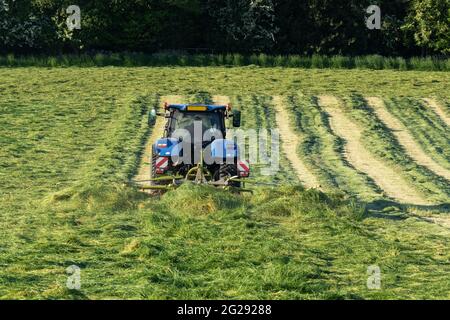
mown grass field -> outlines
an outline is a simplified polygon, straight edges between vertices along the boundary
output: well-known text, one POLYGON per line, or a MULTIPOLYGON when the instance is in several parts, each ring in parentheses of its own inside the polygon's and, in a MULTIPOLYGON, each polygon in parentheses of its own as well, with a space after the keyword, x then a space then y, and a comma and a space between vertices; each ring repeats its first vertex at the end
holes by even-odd
POLYGON ((446 72, 293 69, 245 67, 241 68, 118 68, 0 68, 0 297, 4 299, 109 299, 245 298, 288 299, 417 299, 450 298, 450 232, 446 222, 449 218, 449 182, 422 166, 418 166, 364 102, 365 96, 379 96, 385 100, 387 109, 409 127, 411 135, 435 161, 445 168, 449 167, 449 129, 437 115, 422 107, 421 98, 436 98, 448 114, 450 73, 446 72), (229 96, 234 105, 243 110, 243 128, 272 128, 276 127, 272 96, 282 95, 300 141, 298 156, 319 180, 324 191, 304 190, 285 157, 281 158, 282 169, 276 177, 261 177, 256 169, 255 176, 262 181, 283 184, 278 188, 257 187, 254 195, 237 195, 204 187, 187 186, 158 198, 150 198, 125 184, 137 173, 143 147, 152 128, 148 128, 146 116, 149 109, 159 104, 162 95, 183 95, 202 102, 217 94, 229 96), (347 116, 364 130, 364 147, 400 175, 405 183, 434 204, 427 206, 404 205, 386 196, 368 175, 351 166, 345 156, 345 142, 333 131, 329 116, 318 103, 317 97, 324 94, 340 97, 347 116), (81 269, 81 291, 66 289, 66 267, 77 264, 81 269), (381 290, 369 290, 366 285, 369 265, 381 266, 382 284, 381 290))

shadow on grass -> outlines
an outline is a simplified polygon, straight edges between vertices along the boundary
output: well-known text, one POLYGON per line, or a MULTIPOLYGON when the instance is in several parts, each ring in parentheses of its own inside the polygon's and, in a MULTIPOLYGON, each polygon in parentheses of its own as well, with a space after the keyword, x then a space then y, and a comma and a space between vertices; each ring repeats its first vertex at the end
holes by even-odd
POLYGON ((90 300, 88 296, 83 293, 82 291, 71 289, 67 289, 67 291, 68 299, 77 300, 90 300))
POLYGON ((404 204, 389 200, 376 200, 366 204, 367 213, 367 217, 371 217, 388 219, 393 220, 403 220, 412 216, 404 211, 407 209, 417 209, 423 211, 433 212, 440 213, 450 213, 450 203, 446 203, 435 205, 426 205, 404 204))

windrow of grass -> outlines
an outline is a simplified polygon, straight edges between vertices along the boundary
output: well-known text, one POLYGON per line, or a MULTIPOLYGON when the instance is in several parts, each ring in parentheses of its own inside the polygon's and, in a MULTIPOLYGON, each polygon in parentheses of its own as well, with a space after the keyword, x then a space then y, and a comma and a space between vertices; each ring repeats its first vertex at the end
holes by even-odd
POLYGON ((430 199, 447 203, 450 195, 450 186, 446 179, 437 175, 425 167, 418 165, 408 156, 403 148, 389 129, 379 120, 374 112, 361 95, 355 94, 348 99, 345 107, 348 114, 359 123, 363 131, 365 138, 363 142, 367 149, 392 167, 397 169, 399 173, 410 183, 412 187, 420 191, 430 199))
POLYGON ((366 175, 357 171, 345 159, 343 155, 343 143, 342 139, 334 134, 330 127, 330 123, 326 114, 319 105, 316 97, 310 97, 303 95, 290 95, 287 100, 289 104, 287 109, 294 117, 293 125, 301 138, 302 142, 299 147, 298 153, 302 159, 320 180, 324 189, 327 190, 339 191, 362 200, 369 201, 374 200, 380 197, 381 192, 373 181, 366 175))
POLYGON ((222 191, 199 187, 184 186, 179 190, 166 194, 160 201, 148 203, 140 216, 147 220, 144 237, 130 240, 126 253, 131 259, 138 260, 151 268, 142 267, 142 274, 150 280, 142 285, 143 298, 186 298, 190 299, 215 298, 275 299, 384 298, 410 298, 448 296, 449 282, 445 275, 449 268, 446 262, 449 252, 443 247, 449 240, 444 236, 435 234, 436 238, 426 236, 433 226, 408 220, 401 223, 390 220, 368 218, 363 221, 364 209, 353 202, 344 201, 341 196, 324 194, 315 190, 306 191, 300 187, 261 188, 252 196, 234 196, 222 191), (382 290, 374 291, 366 289, 368 265, 379 265, 382 271, 382 290), (418 227, 423 231, 416 234, 411 233, 418 227))
POLYGON ((398 118, 407 128, 426 153, 430 156, 443 167, 450 170, 450 129, 441 118, 422 102, 411 98, 392 98, 386 100, 386 106, 390 112, 398 118))
POLYGON ((450 99, 440 98, 438 98, 437 101, 439 104, 439 105, 447 116, 450 116, 450 99))
POLYGON ((443 103, 443 107, 446 113, 446 114, 450 116, 450 99, 449 99, 444 102, 443 103))
POLYGON ((250 141, 258 141, 266 148, 267 160, 258 156, 258 164, 251 164, 252 178, 261 183, 280 183, 287 184, 298 183, 298 180, 289 162, 281 151, 281 142, 279 148, 279 169, 271 174, 262 174, 263 171, 267 171, 270 167, 271 163, 271 130, 276 130, 276 123, 274 109, 271 96, 261 95, 246 95, 244 96, 230 96, 231 102, 234 107, 241 110, 241 129, 253 134, 259 135, 260 139, 246 139, 246 144, 245 148, 247 151, 247 159, 249 159, 248 153, 251 149, 249 145, 250 141), (261 130, 267 130, 267 135, 259 134, 261 130))
POLYGON ((255 54, 251 55, 233 54, 195 54, 191 55, 180 53, 160 53, 154 54, 132 53, 113 53, 109 54, 99 53, 94 55, 83 54, 77 55, 43 56, 16 56, 12 54, 0 57, 0 66, 15 67, 68 67, 72 66, 85 67, 119 66, 124 67, 155 66, 200 66, 204 67, 217 66, 245 66, 252 65, 264 67, 316 68, 321 69, 325 68, 338 69, 407 70, 434 71, 450 71, 450 59, 434 57, 414 57, 410 58, 394 57, 386 57, 378 55, 358 56, 354 57, 337 55, 333 56, 320 55, 316 54, 311 56, 291 55, 279 55, 255 54))
MULTIPOLYGON (((113 202, 89 208, 72 207, 71 200, 47 209, 53 217, 50 225, 42 225, 37 239, 20 244, 20 251, 4 250, 1 256, 4 267, 0 272, 0 298, 98 299, 111 298, 134 299, 391 299, 395 298, 412 299, 448 298, 449 239, 433 225, 412 219, 402 220, 381 219, 367 216, 364 207, 335 194, 326 195, 316 190, 305 190, 301 187, 257 188, 254 195, 238 195, 213 188, 188 184, 159 198, 145 199, 128 193, 129 201, 119 210, 113 202), (81 291, 67 290, 65 267, 75 264, 81 268, 81 291), (380 290, 367 289, 368 266, 377 265, 381 268, 382 286, 380 290)), ((121 197, 124 190, 103 190, 91 196, 99 202, 106 197, 121 197)))

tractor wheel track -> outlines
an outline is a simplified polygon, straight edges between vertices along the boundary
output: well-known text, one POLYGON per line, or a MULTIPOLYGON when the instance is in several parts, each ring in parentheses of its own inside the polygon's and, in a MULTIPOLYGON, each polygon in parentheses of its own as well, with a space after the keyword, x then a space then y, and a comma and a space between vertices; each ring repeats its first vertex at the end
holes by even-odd
POLYGON ((300 143, 300 140, 297 133, 291 128, 291 118, 289 112, 285 109, 286 103, 282 96, 273 96, 273 103, 275 107, 277 128, 278 128, 282 142, 281 147, 286 157, 294 169, 299 180, 307 188, 316 188, 320 189, 320 185, 316 177, 308 169, 298 155, 297 150, 300 143))

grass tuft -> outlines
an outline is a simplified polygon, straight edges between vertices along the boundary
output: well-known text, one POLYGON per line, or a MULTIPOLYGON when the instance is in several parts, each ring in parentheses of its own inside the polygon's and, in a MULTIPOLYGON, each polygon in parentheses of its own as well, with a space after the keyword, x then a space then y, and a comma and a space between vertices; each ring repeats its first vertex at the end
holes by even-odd
POLYGON ((106 53, 51 56, 35 56, 31 55, 17 56, 10 54, 0 57, 0 66, 9 67, 67 67, 71 66, 82 67, 103 67, 107 66, 128 67, 155 66, 153 67, 174 66, 206 67, 213 66, 229 66, 239 67, 243 66, 278 67, 313 69, 323 69, 327 68, 338 69, 405 70, 432 71, 450 71, 450 59, 439 57, 414 57, 410 58, 394 57, 386 57, 378 55, 360 56, 355 57, 338 55, 330 56, 315 54, 311 56, 287 55, 269 55, 264 53, 248 55, 244 55, 236 53, 218 54, 196 54, 190 55, 174 52, 161 52, 153 54, 133 53, 106 53))

